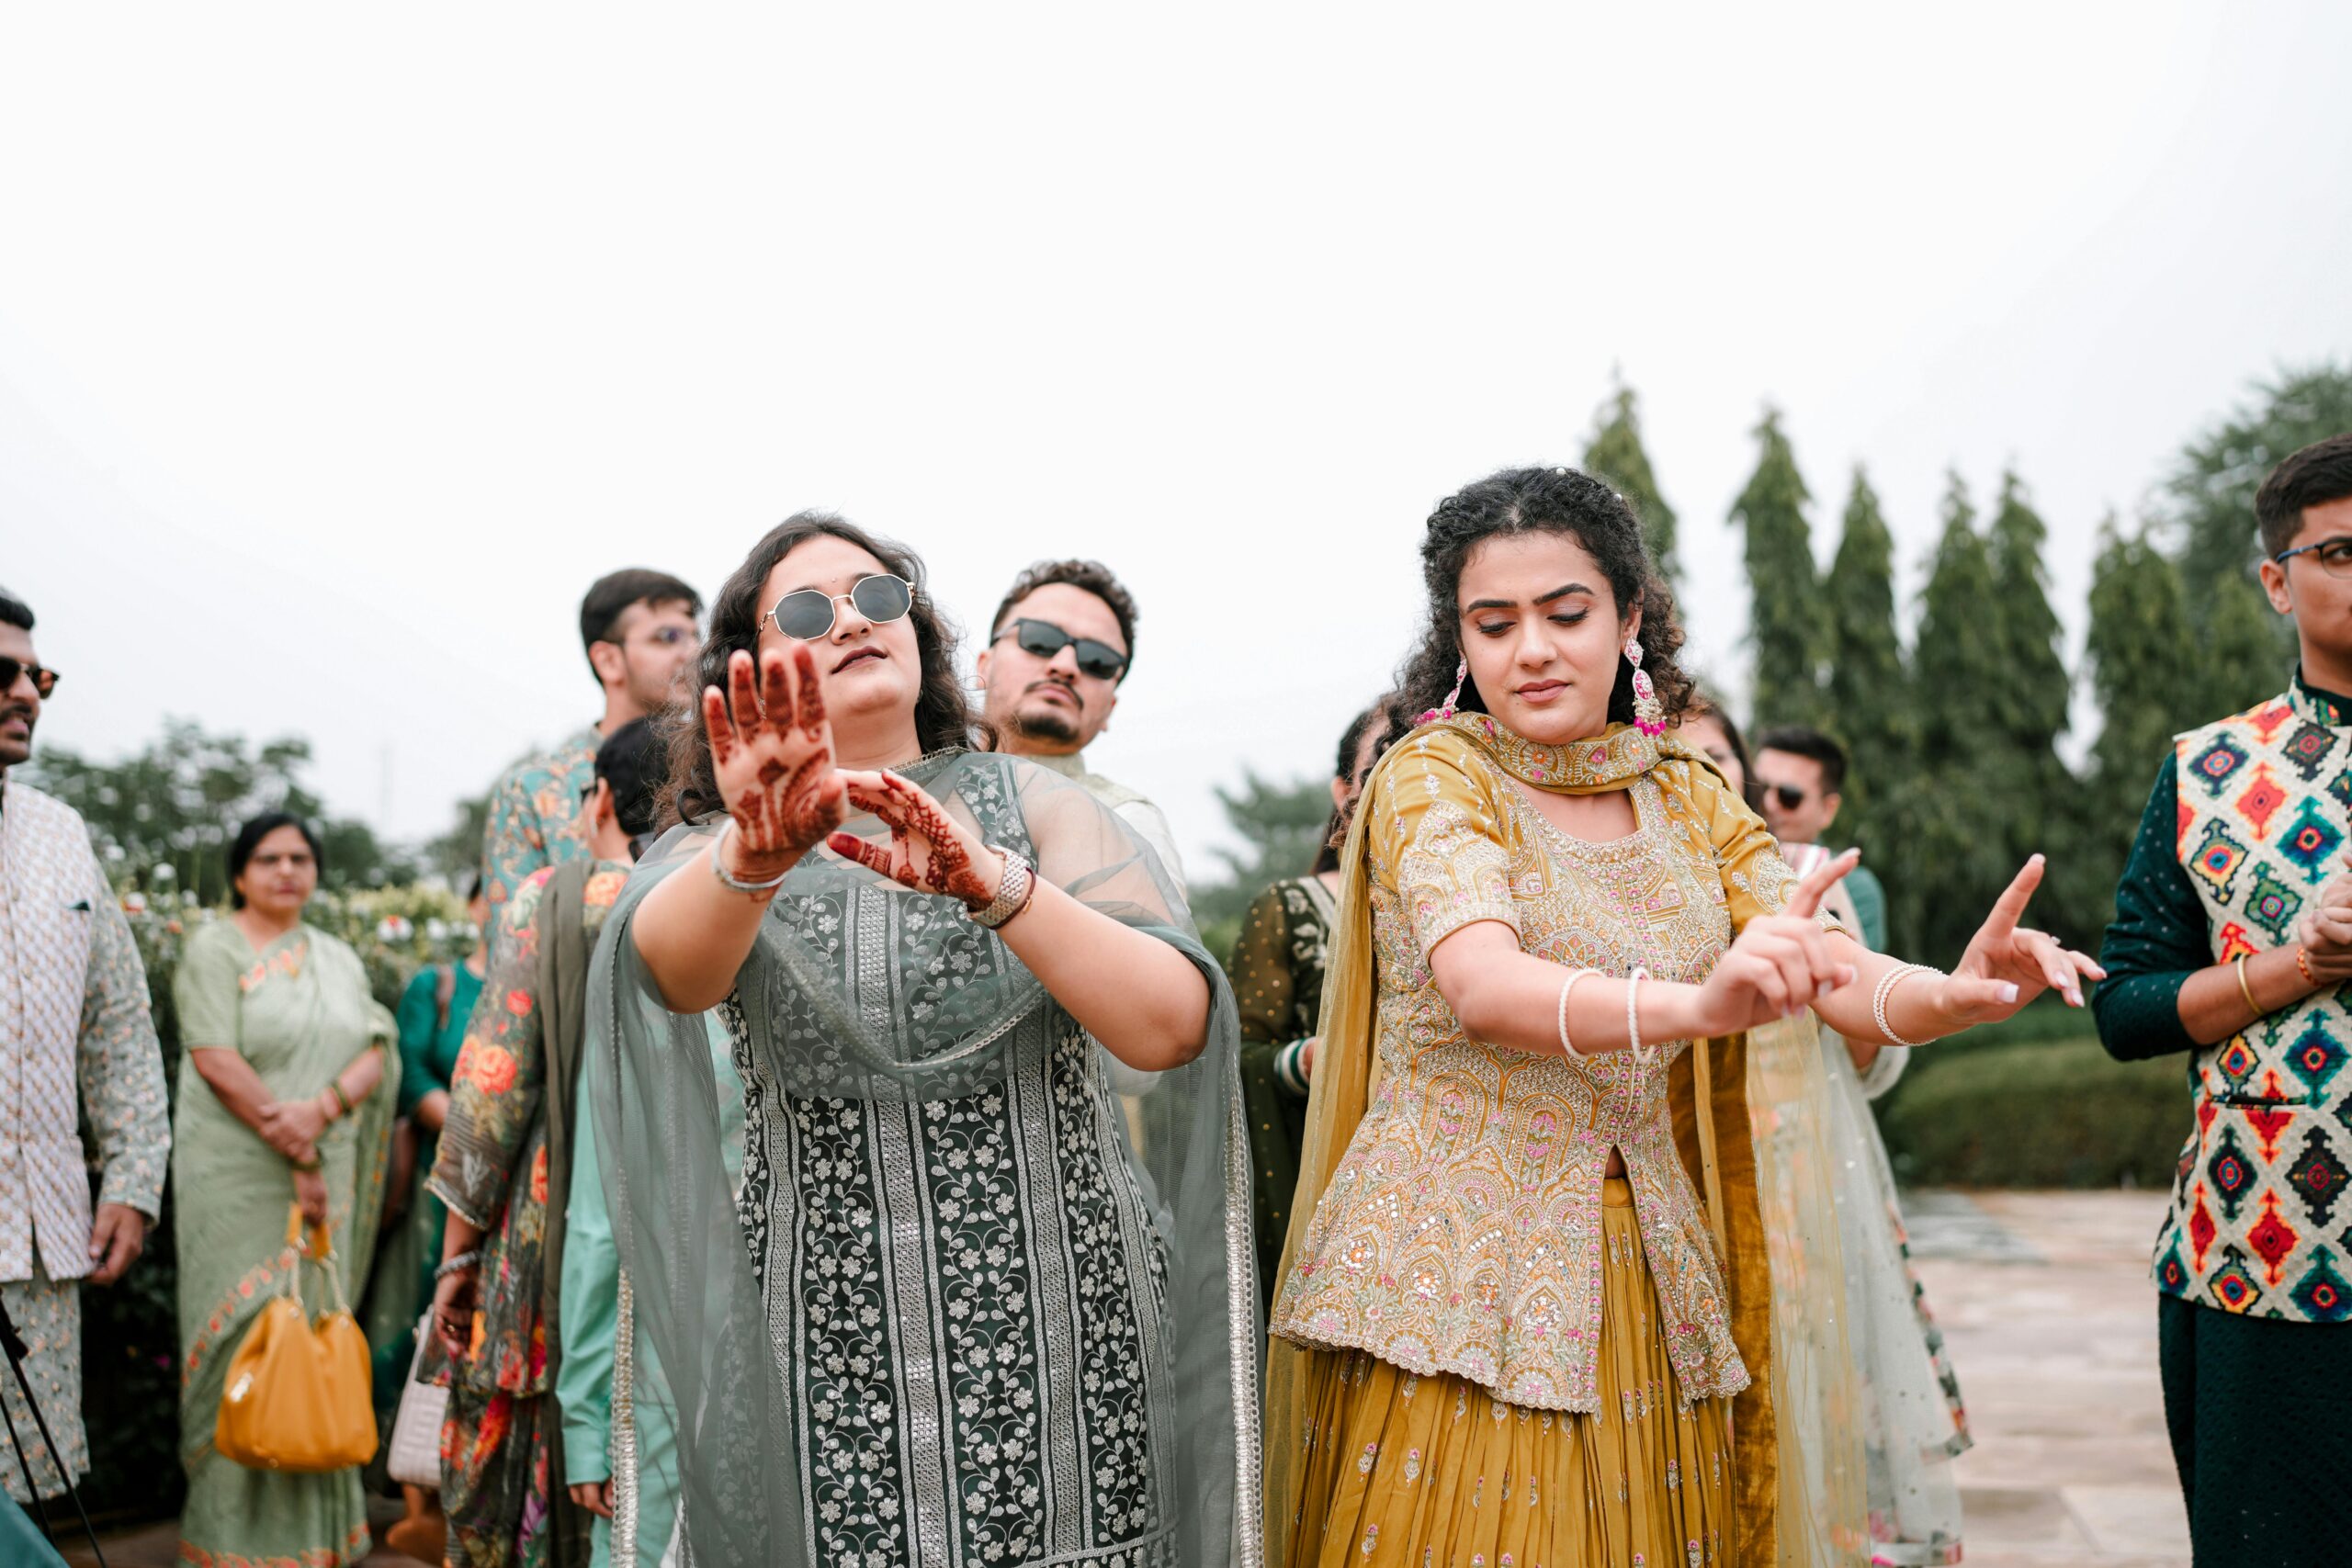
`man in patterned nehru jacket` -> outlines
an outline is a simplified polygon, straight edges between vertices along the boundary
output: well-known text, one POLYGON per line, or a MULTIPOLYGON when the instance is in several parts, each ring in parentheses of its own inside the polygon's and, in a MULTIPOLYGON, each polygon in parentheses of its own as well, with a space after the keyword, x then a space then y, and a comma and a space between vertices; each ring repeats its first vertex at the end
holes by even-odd
POLYGON ((2095 1013, 2106 1050, 2124 1061, 2187 1052, 2194 1117, 2154 1252, 2161 1366, 2168 1424, 2199 1568, 2352 1562, 2352 434, 2304 447, 2274 468, 2256 497, 2266 593, 2297 626, 2301 659, 2286 693, 2178 738, 2158 772, 2107 935, 2095 1013))
POLYGON ((0 1474, 14 1498, 31 1501, 17 1456, 19 1443, 42 1496, 57 1495, 89 1468, 81 1403, 80 1284, 112 1285, 131 1267, 158 1213, 171 1140, 164 1080, 142 966, 128 923, 94 855, 86 826, 73 808, 6 775, 31 755, 33 732, 58 675, 40 664, 32 643, 32 610, 0 589, 0 1303, 28 1347, 24 1372, 69 1474, 60 1476, 11 1373, 0 1367, 0 1413, 17 1440, 0 1438, 0 1474), (78 1121, 86 1121, 100 1162, 96 1210, 78 1121))

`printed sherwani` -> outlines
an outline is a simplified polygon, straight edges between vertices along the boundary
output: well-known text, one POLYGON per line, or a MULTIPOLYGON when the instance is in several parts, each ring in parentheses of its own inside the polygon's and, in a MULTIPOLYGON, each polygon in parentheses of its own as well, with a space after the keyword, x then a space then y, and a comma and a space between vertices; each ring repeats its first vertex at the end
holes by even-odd
MULTIPOLYGON (((0 783, 0 1299, 29 1348, 25 1371, 66 1464, 77 1479, 89 1465, 81 1416, 79 1280, 92 1270, 90 1174, 76 1121, 85 1112, 102 1169, 98 1202, 125 1204, 155 1220, 169 1152, 170 1131, 164 1077, 144 975, 129 925, 92 852, 85 825, 74 810, 28 786, 0 783)), ((14 1377, 0 1377, 0 1406, 18 1427, 42 1495, 65 1488, 25 1414, 14 1377)), ((30 1500, 12 1446, 0 1445, 0 1469, 14 1497, 30 1500)))

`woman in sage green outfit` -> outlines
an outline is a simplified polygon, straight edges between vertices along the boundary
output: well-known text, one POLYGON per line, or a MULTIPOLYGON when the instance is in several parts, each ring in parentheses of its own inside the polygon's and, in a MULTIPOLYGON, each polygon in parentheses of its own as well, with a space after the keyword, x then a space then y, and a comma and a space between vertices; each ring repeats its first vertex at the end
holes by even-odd
MULTIPOLYGON (((387 1056, 394 1021, 371 997, 360 960, 347 945, 300 919, 320 874, 319 843, 307 824, 281 813, 245 823, 228 855, 236 908, 191 936, 174 986, 184 1044, 174 1153, 174 1213, 178 1258, 182 1450, 189 1487, 182 1525, 181 1559, 197 1563, 334 1568, 361 1560, 370 1549, 359 1470, 300 1474, 248 1469, 217 1453, 212 1439, 226 1370, 262 1306, 286 1289, 284 1236, 289 1201, 329 1227, 344 1298, 359 1296, 376 1237, 399 1066, 387 1056)), ((306 1306, 333 1299, 336 1286, 299 1263, 306 1306)))

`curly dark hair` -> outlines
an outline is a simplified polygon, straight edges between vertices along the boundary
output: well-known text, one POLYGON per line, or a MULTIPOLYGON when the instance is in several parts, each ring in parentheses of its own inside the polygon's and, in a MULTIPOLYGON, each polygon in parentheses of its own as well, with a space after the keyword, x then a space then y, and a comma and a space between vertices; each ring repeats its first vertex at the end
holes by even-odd
POLYGON ((913 588, 910 618, 916 635, 921 679, 914 713, 919 743, 925 752, 980 743, 985 732, 972 711, 953 663, 960 631, 927 592, 924 564, 910 548, 873 535, 831 513, 810 511, 797 513, 764 535, 718 592, 687 701, 670 705, 659 720, 669 747, 670 778, 662 792, 657 821, 663 829, 724 809, 700 713, 699 694, 706 685, 726 689, 728 661, 738 649, 756 654, 760 627, 768 606, 761 603, 767 577, 790 551, 811 538, 831 536, 865 550, 913 588))
POLYGON ((1077 558, 1035 562, 1020 573, 998 607, 989 629, 991 641, 1002 633, 1013 609, 1041 588, 1053 584, 1069 584, 1096 595, 1111 610, 1119 626, 1127 655, 1127 664, 1117 678, 1121 682, 1132 670, 1138 610, 1132 596, 1107 566, 1097 560, 1077 558))
MULTIPOLYGON (((1429 621, 1420 642, 1400 669, 1397 684, 1405 713, 1411 716, 1443 705, 1463 658, 1458 592, 1463 570, 1475 547, 1491 538, 1547 532, 1569 536, 1592 556, 1608 581, 1617 607, 1639 604, 1645 662, 1668 724, 1679 718, 1690 701, 1695 683, 1675 659, 1684 641, 1671 592, 1649 560, 1637 519, 1628 503, 1603 481, 1567 467, 1504 469, 1465 487, 1440 503, 1428 519, 1421 548, 1429 621)), ((1633 722, 1632 665, 1622 660, 1607 710, 1611 722, 1633 722)), ((1474 681, 1464 679, 1455 707, 1464 712, 1489 711, 1474 681)))

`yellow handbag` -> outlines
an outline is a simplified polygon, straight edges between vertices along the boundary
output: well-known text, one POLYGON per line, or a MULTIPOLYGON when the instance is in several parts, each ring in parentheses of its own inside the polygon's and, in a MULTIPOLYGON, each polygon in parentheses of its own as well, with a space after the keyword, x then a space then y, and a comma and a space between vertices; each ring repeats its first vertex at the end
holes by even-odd
POLYGON ((287 1291, 267 1303, 232 1357, 216 1421, 215 1444, 220 1453, 248 1468, 302 1472, 330 1472, 365 1464, 377 1451, 378 1435, 371 1402, 369 1360, 366 1341, 345 1300, 329 1234, 325 1226, 314 1226, 305 1252, 300 1203, 290 1207, 286 1243, 287 1291), (305 1256, 322 1267, 334 1290, 335 1309, 312 1321, 305 1315, 300 1291, 300 1268, 305 1256))

